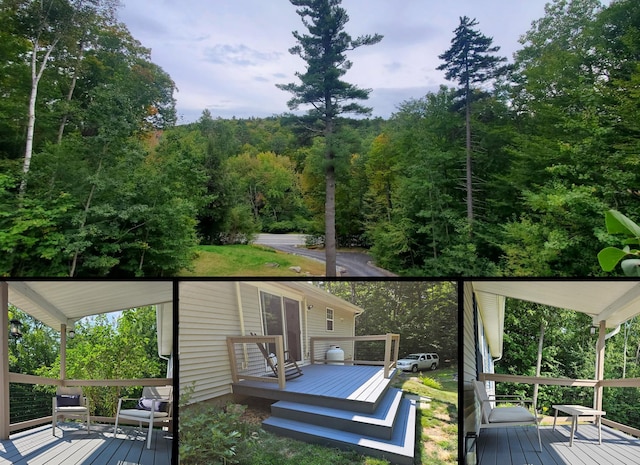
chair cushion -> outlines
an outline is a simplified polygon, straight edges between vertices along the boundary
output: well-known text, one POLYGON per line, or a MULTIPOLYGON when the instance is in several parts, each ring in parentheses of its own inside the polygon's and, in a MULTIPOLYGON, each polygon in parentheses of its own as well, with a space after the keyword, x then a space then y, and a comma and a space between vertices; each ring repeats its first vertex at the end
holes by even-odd
POLYGON ((64 413, 85 413, 88 411, 86 407, 82 406, 67 406, 65 407, 58 407, 55 409, 59 412, 64 413))
MULTIPOLYGON (((143 397, 139 399, 137 407, 138 409, 150 411, 152 407, 153 401, 154 399, 146 398, 143 397)), ((167 412, 168 410, 169 403, 165 401, 159 399, 155 399, 155 403, 153 406, 156 412, 167 412)))
POLYGON ((150 410, 134 409, 124 409, 120 411, 119 415, 125 417, 133 417, 137 418, 146 419, 150 418, 153 413, 153 418, 159 418, 168 417, 168 412, 151 412, 150 410))
POLYGON ((490 423, 529 423, 534 422, 534 416, 526 409, 522 407, 498 407, 492 409, 488 419, 490 423))
POLYGON ((60 394, 56 396, 56 405, 59 407, 67 407, 80 406, 80 397, 81 396, 77 395, 60 394))

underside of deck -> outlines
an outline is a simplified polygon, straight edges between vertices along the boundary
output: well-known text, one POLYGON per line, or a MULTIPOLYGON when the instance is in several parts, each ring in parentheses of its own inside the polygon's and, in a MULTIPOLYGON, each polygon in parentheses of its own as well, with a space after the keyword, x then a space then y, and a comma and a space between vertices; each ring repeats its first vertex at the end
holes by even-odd
POLYGON ((113 436, 113 425, 92 424, 90 435, 84 427, 76 423, 60 423, 54 437, 51 425, 42 426, 11 435, 9 440, 0 441, 0 464, 26 465, 55 464, 109 465, 114 464, 141 465, 171 465, 172 440, 166 431, 154 429, 150 450, 146 448, 146 428, 128 427, 120 427, 117 436, 113 436))
MULTIPOLYGON (((287 381, 285 389, 281 390, 277 383, 245 380, 233 384, 233 390, 234 394, 278 400, 282 400, 336 408, 342 408, 365 413, 372 413, 377 407, 379 402, 389 386, 391 379, 384 379, 383 368, 378 366, 324 365, 316 365, 302 366, 303 376, 287 381)), ((394 370, 389 378, 394 378, 394 370)))
POLYGON ((477 441, 478 464, 483 465, 522 465, 526 464, 537 465, 623 465, 640 463, 640 440, 608 427, 602 426, 602 444, 598 444, 598 430, 594 424, 580 424, 572 446, 569 446, 570 432, 570 424, 564 424, 556 427, 554 432, 550 426, 539 427, 542 444, 542 452, 538 452, 538 441, 534 426, 487 429, 482 430, 477 441))

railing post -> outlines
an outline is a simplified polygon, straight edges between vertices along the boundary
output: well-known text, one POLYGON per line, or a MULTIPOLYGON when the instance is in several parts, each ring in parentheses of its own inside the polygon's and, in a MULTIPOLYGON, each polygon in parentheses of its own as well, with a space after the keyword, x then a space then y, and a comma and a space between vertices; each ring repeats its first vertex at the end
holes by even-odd
POLYGON ((310 337, 310 363, 313 364, 315 363, 315 337, 310 337))
POLYGON ((8 282, 0 282, 0 310, 1 314, 0 347, 0 441, 9 439, 10 429, 10 420, 9 375, 9 338, 7 329, 9 324, 8 319, 8 282))
POLYGON ((283 337, 284 336, 280 335, 275 336, 276 350, 276 356, 278 363, 278 371, 277 369, 279 389, 285 389, 286 384, 285 375, 285 365, 284 348, 283 337))
POLYGON ((235 353, 235 348, 233 340, 230 336, 226 338, 228 352, 231 368, 231 375, 233 383, 238 383, 239 381, 237 370, 237 363, 235 353))
POLYGON ((604 378, 604 364, 606 337, 606 321, 599 321, 599 336, 596 349, 596 362, 595 379, 597 383, 594 392, 594 409, 598 410, 602 410, 603 392, 603 388, 600 383, 604 378))
POLYGON ((384 377, 385 379, 389 378, 390 369, 391 349, 392 334, 388 332, 385 336, 385 348, 384 371, 384 377))

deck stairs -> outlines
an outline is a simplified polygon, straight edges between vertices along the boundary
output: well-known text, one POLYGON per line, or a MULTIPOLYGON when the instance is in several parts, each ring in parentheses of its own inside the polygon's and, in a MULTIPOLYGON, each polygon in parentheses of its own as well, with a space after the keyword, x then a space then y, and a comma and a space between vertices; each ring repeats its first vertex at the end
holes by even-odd
POLYGON ((270 407, 272 416, 263 422, 264 430, 308 442, 357 451, 362 454, 386 459, 393 464, 404 465, 412 465, 414 461, 416 411, 415 401, 405 398, 401 390, 389 386, 391 379, 378 378, 363 387, 366 391, 346 399, 334 399, 323 396, 293 396, 293 401, 284 396, 270 407))

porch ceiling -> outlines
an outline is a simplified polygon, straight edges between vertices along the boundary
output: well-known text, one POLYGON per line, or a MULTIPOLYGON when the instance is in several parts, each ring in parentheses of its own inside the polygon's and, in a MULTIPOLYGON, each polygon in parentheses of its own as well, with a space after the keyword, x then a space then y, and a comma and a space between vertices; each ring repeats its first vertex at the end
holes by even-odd
POLYGON ((171 281, 66 281, 8 281, 10 303, 54 329, 59 331, 61 324, 71 325, 83 317, 149 305, 163 305, 159 307, 163 313, 172 312, 173 286, 171 281))
POLYGON ((502 281, 474 281, 472 284, 493 357, 499 356, 502 350, 502 339, 505 298, 507 297, 580 312, 590 316, 594 325, 598 325, 600 321, 605 321, 608 328, 615 327, 640 313, 640 282, 623 280, 609 281, 600 280, 580 281, 531 281, 506 280, 502 281))

